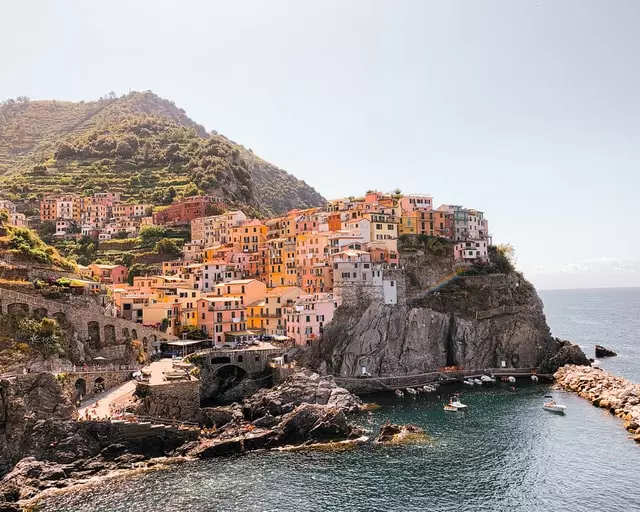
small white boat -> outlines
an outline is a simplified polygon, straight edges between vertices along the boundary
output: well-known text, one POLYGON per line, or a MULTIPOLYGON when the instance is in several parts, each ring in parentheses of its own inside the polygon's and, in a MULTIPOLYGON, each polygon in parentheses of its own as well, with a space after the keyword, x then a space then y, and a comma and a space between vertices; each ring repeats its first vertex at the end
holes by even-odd
POLYGON ((413 388, 406 388, 407 393, 409 393, 411 395, 417 395, 417 390, 413 388))
POLYGON ((531 375, 531 381, 536 382, 540 381, 539 380, 539 377, 536 375, 531 375))
POLYGON ((454 411, 462 411, 467 409, 468 407, 467 405, 462 403, 458 397, 454 398, 456 399, 450 399, 449 403, 444 405, 444 410, 447 411, 453 412, 454 411))
POLYGON ((459 410, 463 410, 468 408, 469 407, 461 402, 460 402, 459 398, 456 398, 454 401, 450 402, 450 406, 451 405, 459 410))
POLYGON ((482 380, 478 378, 473 378, 475 379, 472 379, 475 384, 478 385, 482 385, 483 383, 483 381, 482 380))
POLYGON ((495 377, 487 376, 489 375, 482 375, 480 378, 480 380, 484 383, 495 383, 496 380, 495 377))
POLYGON ((404 396, 404 392, 402 390, 398 389, 395 390, 395 395, 399 397, 403 397, 404 396))
POLYGON ((468 386, 473 386, 476 384, 472 381, 474 380, 467 379, 465 380, 463 380, 463 384, 467 385, 468 386))
POLYGON ((558 404, 555 401, 551 396, 547 395, 543 404, 543 409, 555 413, 564 414, 566 409, 566 405, 558 404))
POLYGON ((435 392, 435 388, 433 386, 429 385, 424 385, 423 388, 422 388, 425 393, 435 392))
POLYGON ((509 376, 507 380, 511 383, 515 383, 516 382, 516 378, 512 376, 509 376))

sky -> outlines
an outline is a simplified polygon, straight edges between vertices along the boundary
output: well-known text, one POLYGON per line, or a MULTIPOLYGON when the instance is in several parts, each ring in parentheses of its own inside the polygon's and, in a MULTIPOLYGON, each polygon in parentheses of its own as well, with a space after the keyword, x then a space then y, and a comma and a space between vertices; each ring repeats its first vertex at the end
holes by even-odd
POLYGON ((234 140, 313 186, 328 199, 361 194, 368 189, 431 194, 436 204, 459 204, 485 211, 494 242, 514 245, 519 269, 540 288, 640 286, 640 214, 636 203, 640 188, 640 3, 636 0, 415 0, 306 0, 180 0, 111 0, 105 3, 64 0, 7 0, 0 2, 0 99, 28 96, 32 99, 92 100, 112 91, 151 90, 183 107, 193 120, 234 140))

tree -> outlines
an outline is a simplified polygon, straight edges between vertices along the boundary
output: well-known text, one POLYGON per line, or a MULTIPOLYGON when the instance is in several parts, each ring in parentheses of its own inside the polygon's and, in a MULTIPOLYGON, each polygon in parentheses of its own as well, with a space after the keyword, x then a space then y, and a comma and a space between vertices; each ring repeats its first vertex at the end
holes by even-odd
POLYGON ((56 224, 52 221, 45 221, 40 224, 38 229, 38 233, 42 238, 46 238, 52 236, 56 231, 56 224))
POLYGON ((155 245, 158 241, 166 235, 166 229, 161 226, 144 226, 140 231, 139 236, 141 240, 141 244, 146 247, 151 247, 155 245))
POLYGON ((129 269, 128 276, 127 280, 128 284, 133 285, 133 281, 134 277, 147 275, 151 275, 155 274, 159 271, 155 266, 137 263, 132 265, 129 269))
POLYGON ((132 147, 124 140, 120 140, 117 144, 116 149, 116 155, 121 158, 125 159, 130 158, 134 155, 134 151, 132 147))
POLYGON ((54 319, 48 318, 44 318, 40 321, 29 319, 24 319, 20 321, 16 335, 17 339, 28 344, 31 349, 46 359, 58 355, 62 354, 63 351, 60 345, 61 331, 58 322, 54 319))
POLYGON ((155 247, 155 251, 159 254, 165 256, 176 257, 180 255, 181 251, 180 249, 174 240, 167 238, 163 238, 156 243, 155 247))

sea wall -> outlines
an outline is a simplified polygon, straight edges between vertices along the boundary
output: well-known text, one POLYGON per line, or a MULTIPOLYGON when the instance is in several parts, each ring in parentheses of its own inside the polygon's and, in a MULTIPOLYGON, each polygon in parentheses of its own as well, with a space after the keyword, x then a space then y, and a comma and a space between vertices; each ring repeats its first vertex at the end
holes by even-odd
POLYGON ((200 382, 196 379, 191 381, 177 382, 168 382, 164 384, 152 385, 140 382, 136 385, 136 395, 141 398, 140 415, 185 421, 198 421, 200 414, 200 382))
POLYGON ((588 366, 566 365, 559 369, 554 375, 556 381, 563 389, 573 392, 590 401, 593 405, 607 410, 611 413, 625 421, 624 426, 633 436, 634 440, 640 444, 640 385, 635 384, 628 380, 611 374, 601 369, 588 366))

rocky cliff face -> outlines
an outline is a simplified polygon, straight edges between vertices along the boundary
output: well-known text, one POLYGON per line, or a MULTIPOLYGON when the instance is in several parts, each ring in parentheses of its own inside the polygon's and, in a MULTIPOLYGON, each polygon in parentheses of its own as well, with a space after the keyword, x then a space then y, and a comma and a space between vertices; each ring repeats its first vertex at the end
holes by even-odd
POLYGON ((52 374, 43 373, 25 375, 11 381, 5 380, 0 381, 0 474, 11 466, 19 457, 34 456, 62 461, 71 460, 84 454, 79 451, 92 444, 78 438, 75 427, 76 422, 71 421, 77 412, 52 374), (51 448, 54 443, 55 450, 51 448))
POLYGON ((453 270, 442 258, 436 259, 436 267, 416 258, 404 268, 415 274, 406 283, 406 302, 395 305, 385 305, 379 302, 352 304, 340 308, 319 343, 314 346, 303 362, 337 376, 350 377, 360 374, 362 366, 374 376, 406 375, 433 371, 446 366, 459 366, 467 368, 499 368, 503 363, 508 367, 537 367, 557 353, 563 345, 552 337, 543 312, 543 305, 533 286, 518 273, 459 277, 435 291, 427 291, 427 287, 453 270))

